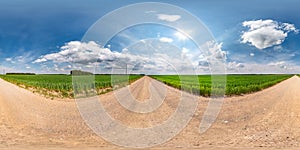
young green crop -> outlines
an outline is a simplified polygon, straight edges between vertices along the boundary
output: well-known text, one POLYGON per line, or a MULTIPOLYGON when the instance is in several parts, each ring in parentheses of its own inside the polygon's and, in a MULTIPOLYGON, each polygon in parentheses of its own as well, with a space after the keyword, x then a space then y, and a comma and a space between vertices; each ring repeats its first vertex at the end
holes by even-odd
MULTIPOLYGON (((30 88, 45 95, 53 93, 57 94, 62 97, 73 97, 73 93, 72 76, 68 75, 1 75, 0 77, 8 81, 18 85, 26 88, 30 88)), ((226 89, 225 94, 230 96, 231 95, 239 95, 253 92, 261 90, 271 86, 291 77, 293 75, 226 75, 226 89)), ((212 76, 208 75, 193 76, 185 75, 178 76, 174 75, 156 75, 151 77, 161 81, 166 84, 185 91, 195 94, 205 96, 210 96, 212 87, 212 76)), ((114 88, 113 85, 118 85, 114 87, 120 87, 128 84, 127 82, 128 76, 122 75, 94 75, 95 78, 91 78, 95 83, 95 87, 98 94, 105 93, 110 91, 114 88)), ((224 89, 224 85, 223 81, 218 81, 217 77, 221 77, 222 80, 222 74, 213 76, 214 82, 214 87, 213 87, 215 91, 221 91, 224 89)), ((84 85, 87 83, 91 83, 91 81, 85 81, 84 79, 91 79, 78 76, 81 78, 85 78, 81 80, 82 84, 75 89, 79 93, 88 89, 94 85, 84 85)), ((137 75, 129 75, 129 82, 133 82, 143 76, 137 75)), ((223 75, 223 80, 225 77, 223 75)))
MULTIPOLYGON (((50 97, 52 97, 56 95, 58 95, 58 97, 73 97, 73 93, 72 76, 70 75, 1 75, 0 78, 1 78, 7 81, 23 87, 29 89, 27 88, 32 89, 37 92, 41 93, 45 95, 50 95, 50 97)), ((112 85, 111 80, 112 75, 95 75, 93 79, 94 79, 95 87, 97 91, 98 95, 109 91, 112 89, 112 85)), ((129 77, 125 75, 113 75, 115 84, 122 84, 124 85, 129 83, 125 82, 129 79, 129 82, 133 82, 143 76, 139 75, 129 75, 129 77)), ((92 82, 86 82, 82 81, 82 83, 90 83, 92 82)), ((82 84, 86 89, 87 87, 83 84, 82 84)))
POLYGON ((282 81, 291 77, 293 75, 227 75, 222 77, 222 75, 213 75, 215 76, 206 75, 202 75, 198 76, 198 83, 195 79, 195 76, 191 76, 183 75, 179 76, 175 75, 155 75, 151 77, 160 81, 168 85, 187 92, 199 95, 206 96, 210 96, 212 91, 212 76, 214 81, 214 92, 218 92, 218 91, 222 92, 222 87, 224 90, 224 83, 226 83, 226 89, 224 94, 229 96, 234 95, 238 95, 250 93, 262 90, 278 83, 282 81), (222 81, 217 79, 222 79, 226 79, 226 82, 222 81), (188 78, 193 78, 193 80, 189 81, 188 78))

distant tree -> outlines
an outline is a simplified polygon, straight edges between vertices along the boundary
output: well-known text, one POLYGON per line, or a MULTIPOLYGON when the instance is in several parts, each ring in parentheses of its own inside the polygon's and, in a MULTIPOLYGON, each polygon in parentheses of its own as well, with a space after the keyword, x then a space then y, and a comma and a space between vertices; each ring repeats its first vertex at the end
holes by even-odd
POLYGON ((35 75, 35 73, 6 73, 6 75, 35 75))
POLYGON ((70 73, 72 75, 92 75, 94 74, 89 72, 78 70, 71 70, 70 73))

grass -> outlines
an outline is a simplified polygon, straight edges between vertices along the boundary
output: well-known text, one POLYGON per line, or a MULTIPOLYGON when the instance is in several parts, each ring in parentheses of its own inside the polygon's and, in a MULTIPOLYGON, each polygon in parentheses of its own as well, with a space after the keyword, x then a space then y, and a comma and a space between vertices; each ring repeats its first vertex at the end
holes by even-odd
MULTIPOLYGON (((73 92, 72 75, 0 75, 0 78, 24 88, 28 89, 34 92, 37 92, 47 97, 53 97, 72 98, 74 97, 73 92)), ((113 78, 114 84, 111 83, 111 75, 95 75, 94 78, 89 77, 85 76, 74 76, 77 81, 81 81, 81 87, 77 86, 76 91, 78 94, 81 90, 89 88, 86 84, 95 83, 95 89, 98 94, 102 94, 110 91, 113 89, 113 85, 117 85, 123 86, 128 84, 127 79, 129 78, 129 82, 133 82, 143 76, 139 75, 132 75, 128 76, 124 75, 114 75, 113 78), (96 79, 91 82, 84 81, 87 79, 96 79), (82 78, 79 80, 77 79, 82 78)))
POLYGON ((224 94, 228 96, 246 94, 256 92, 274 85, 278 83, 291 77, 293 75, 226 75, 228 76, 220 75, 215 75, 211 76, 209 75, 191 76, 185 75, 181 76, 173 75, 153 75, 151 77, 160 81, 168 85, 188 92, 194 94, 203 96, 220 95, 224 94), (224 91, 225 82, 226 84, 226 90, 224 91), (214 93, 212 93, 212 89, 214 89, 214 93), (212 87, 212 82, 213 81, 213 86, 212 87), (198 83, 197 81, 198 78, 198 83))

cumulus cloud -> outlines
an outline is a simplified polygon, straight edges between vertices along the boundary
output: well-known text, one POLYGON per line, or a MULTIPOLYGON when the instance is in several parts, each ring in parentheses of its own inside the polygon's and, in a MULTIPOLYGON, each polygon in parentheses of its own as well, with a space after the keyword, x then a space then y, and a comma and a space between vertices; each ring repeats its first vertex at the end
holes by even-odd
POLYGON ((226 56, 228 52, 222 50, 222 47, 223 43, 218 43, 215 41, 208 41, 201 45, 200 53, 197 57, 197 60, 195 64, 196 65, 201 69, 207 73, 225 73, 226 67, 226 56))
POLYGON ((285 61, 280 61, 276 62, 272 62, 267 65, 271 66, 275 66, 280 68, 285 69, 287 68, 287 65, 285 61))
POLYGON ((183 41, 188 39, 188 37, 182 33, 181 32, 177 32, 173 35, 176 36, 179 40, 183 41))
POLYGON ((48 54, 41 56, 37 59, 33 60, 33 63, 35 63, 57 72, 61 72, 76 68, 89 71, 96 67, 100 69, 101 73, 112 73, 109 71, 122 71, 120 72, 113 72, 116 73, 124 73, 125 65, 128 65, 128 69, 136 72, 154 74, 160 73, 164 74, 180 72, 188 74, 194 72, 194 67, 206 69, 211 65, 219 65, 213 63, 226 58, 226 52, 222 50, 222 43, 211 42, 207 42, 205 46, 207 54, 184 47, 178 48, 169 44, 172 40, 165 38, 161 38, 160 42, 149 41, 144 43, 142 42, 132 47, 125 48, 120 52, 105 48, 93 41, 87 42, 73 41, 69 42, 62 46, 58 52, 48 54), (199 57, 199 54, 203 54, 203 57, 199 57))
POLYGON ((230 70, 240 70, 238 69, 243 68, 246 66, 242 63, 238 63, 235 61, 231 61, 233 62, 228 62, 227 65, 227 69, 230 70))
POLYGON ((244 64, 240 63, 239 63, 235 66, 239 68, 244 68, 246 66, 244 64))
POLYGON ((223 43, 217 43, 214 41, 210 41, 206 43, 209 53, 207 56, 209 56, 209 59, 214 60, 225 60, 226 58, 226 56, 227 52, 222 50, 222 47, 223 43))
POLYGON ((204 67, 209 67, 209 63, 206 61, 199 61, 198 64, 199 66, 204 67))
POLYGON ((46 62, 52 62, 55 64, 51 67, 56 71, 62 71, 66 69, 76 68, 89 68, 91 69, 95 67, 95 65, 99 65, 105 69, 120 68, 124 69, 124 65, 127 64, 132 67, 131 70, 148 69, 142 66, 145 64, 147 64, 153 68, 160 63, 162 57, 157 54, 153 54, 155 59, 143 56, 142 54, 131 54, 129 49, 123 49, 122 52, 111 51, 110 49, 101 47, 100 45, 93 41, 88 42, 72 41, 68 43, 61 47, 59 52, 44 55, 33 61, 33 63, 39 63, 43 64, 46 62), (65 63, 72 63, 72 65, 61 65, 65 63))
POLYGON ((264 64, 250 63, 239 63, 234 61, 232 62, 227 63, 227 73, 230 74, 236 73, 251 74, 259 73, 260 74, 275 74, 279 73, 290 74, 298 74, 299 72, 300 66, 297 65, 292 63, 288 63, 284 61, 276 61, 269 63, 264 64))
POLYGON ((38 59, 32 62, 35 63, 39 63, 48 61, 52 61, 58 63, 62 63, 66 62, 71 63, 78 63, 85 64, 90 62, 105 61, 111 61, 115 59, 122 54, 119 54, 121 53, 109 51, 111 50, 107 48, 101 48, 98 44, 93 41, 91 41, 87 43, 83 43, 79 41, 72 41, 61 47, 61 51, 57 52, 58 53, 53 53, 42 56, 38 59))
POLYGON ((284 22, 282 27, 284 27, 284 30, 292 32, 290 31, 292 31, 296 33, 299 33, 299 30, 297 29, 296 28, 293 24, 285 23, 284 22))
MULTIPOLYGON (((39 63, 49 61, 45 58, 41 58, 37 59, 34 61, 32 62, 35 63, 39 63)), ((49 60, 50 60, 50 59, 49 58, 49 60)))
POLYGON ((176 15, 162 14, 157 14, 158 19, 164 21, 170 22, 174 22, 180 19, 182 17, 180 15, 176 15))
POLYGON ((243 32, 241 36, 241 43, 249 43, 257 48, 262 50, 263 49, 282 44, 287 37, 289 32, 293 32, 298 33, 298 29, 292 24, 286 23, 282 23, 272 20, 268 19, 270 20, 265 20, 245 21, 243 22, 243 26, 248 28, 248 30, 243 32))
POLYGON ((189 51, 189 49, 185 48, 184 46, 182 49, 182 53, 185 54, 187 54, 189 51))
POLYGON ((12 61, 12 58, 6 58, 5 61, 10 62, 12 61))
POLYGON ((173 41, 173 39, 165 37, 161 37, 159 40, 162 42, 168 43, 172 43, 173 41))
POLYGON ((193 55, 191 54, 189 49, 184 47, 183 47, 181 51, 181 58, 183 59, 187 59, 192 60, 193 55))

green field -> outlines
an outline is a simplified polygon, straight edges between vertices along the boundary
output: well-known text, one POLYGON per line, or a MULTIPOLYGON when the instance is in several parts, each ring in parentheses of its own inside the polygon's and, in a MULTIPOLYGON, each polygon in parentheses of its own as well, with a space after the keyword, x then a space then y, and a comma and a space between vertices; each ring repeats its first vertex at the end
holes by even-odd
MULTIPOLYGON (((221 95, 223 91, 228 96, 245 94, 255 92, 267 88, 280 82, 291 77, 293 75, 230 75, 224 76, 220 75, 216 75, 213 77, 214 81, 214 87, 215 92, 213 93, 218 93, 219 90, 221 95), (226 91, 221 90, 224 89, 224 80, 217 81, 220 79, 226 79, 226 91)), ((174 75, 153 75, 151 77, 160 81, 168 85, 197 95, 208 96, 212 95, 212 76, 208 75, 202 75, 198 76, 199 83, 195 82, 195 77, 184 75, 180 76, 174 75), (193 80, 189 81, 189 78, 194 78, 193 80)))
MULTIPOLYGON (((73 93, 72 76, 70 75, 0 75, 0 78, 24 88, 32 90, 33 92, 37 92, 50 97, 62 97, 66 98, 67 97, 71 98, 73 97, 73 93)), ((94 79, 96 89, 98 94, 100 94, 108 92, 112 90, 112 88, 111 75, 96 75, 91 77, 83 76, 78 76, 75 78, 81 78, 79 82, 83 82, 79 85, 85 87, 79 87, 77 83, 77 87, 78 87, 76 92, 79 92, 78 89, 90 88, 85 85, 85 84, 89 84, 94 82, 87 82, 84 80, 90 79, 94 79)), ((143 76, 139 75, 132 75, 128 76, 124 75, 113 75, 114 79, 113 82, 115 86, 115 84, 126 85, 127 83, 127 79, 129 78, 129 81, 132 82, 143 76)))
MULTIPOLYGON (((221 95, 225 94, 229 96, 245 94, 255 92, 269 87, 291 77, 293 75, 229 75, 225 76, 221 75, 216 75, 212 76, 208 75, 191 76, 187 75, 183 75, 179 76, 175 75, 152 75, 151 77, 160 81, 168 85, 196 95, 209 96, 216 94, 216 93, 221 95), (212 88, 214 89, 214 93, 212 93, 212 88), (223 89, 226 85, 226 90, 223 89), (214 84, 212 85, 212 78, 214 84)), ((72 75, 0 75, 0 78, 32 91, 37 92, 49 97, 63 97, 74 98, 73 92, 72 75)), ((114 75, 112 81, 112 75, 95 75, 94 78, 87 76, 73 76, 78 82, 74 85, 76 93, 82 93, 88 96, 90 91, 86 89, 93 89, 94 84, 90 84, 95 82, 96 93, 100 94, 108 92, 112 90, 114 85, 119 85, 116 87, 121 87, 127 85, 127 79, 129 78, 129 82, 133 82, 143 76, 139 75, 132 75, 128 76, 122 75, 114 75)), ((93 90, 91 93, 95 93, 93 90)))

